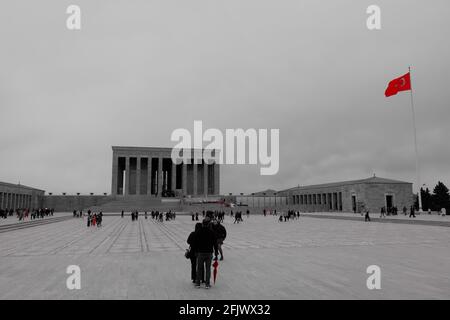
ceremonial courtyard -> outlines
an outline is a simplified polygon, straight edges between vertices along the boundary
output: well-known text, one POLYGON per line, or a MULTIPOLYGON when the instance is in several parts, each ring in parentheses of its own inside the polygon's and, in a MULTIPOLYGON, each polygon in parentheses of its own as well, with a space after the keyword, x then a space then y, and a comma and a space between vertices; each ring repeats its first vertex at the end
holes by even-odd
POLYGON ((149 217, 146 221, 142 213, 137 221, 132 222, 130 216, 105 215, 102 228, 87 228, 85 219, 72 217, 70 213, 44 219, 35 227, 11 217, 0 221, 0 299, 240 299, 442 299, 450 297, 450 256, 448 252, 450 238, 448 217, 420 215, 415 220, 401 217, 379 223, 374 219, 368 224, 358 215, 344 214, 330 218, 325 214, 316 213, 288 222, 278 222, 277 217, 253 214, 238 225, 227 214, 224 224, 228 233, 224 248, 225 259, 220 264, 216 284, 209 290, 194 288, 190 280, 190 263, 185 259, 186 239, 196 223, 187 215, 178 214, 174 221, 157 222, 149 217), (66 270, 69 265, 78 265, 81 270, 81 290, 69 290, 66 286, 67 275, 66 270), (381 290, 369 290, 366 285, 367 277, 366 268, 375 264, 381 268, 381 290))

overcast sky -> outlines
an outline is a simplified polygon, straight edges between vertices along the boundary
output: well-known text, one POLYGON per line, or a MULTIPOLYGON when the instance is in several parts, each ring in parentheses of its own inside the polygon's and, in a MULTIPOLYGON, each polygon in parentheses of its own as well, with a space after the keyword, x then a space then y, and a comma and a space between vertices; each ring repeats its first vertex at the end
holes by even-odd
POLYGON ((56 193, 110 192, 112 155, 111 145, 136 146, 173 146, 169 136, 175 128, 193 129, 193 120, 202 120, 205 128, 280 128, 280 170, 276 176, 260 176, 258 166, 226 166, 221 171, 221 191, 238 193, 368 177, 373 175, 416 182, 410 99, 408 91, 386 99, 384 93, 388 81, 405 73, 411 64, 415 103, 422 182, 432 186, 439 180, 450 185, 450 41, 450 6, 448 0, 409 1, 220 0, 159 0, 33 1, 3 0, 0 15, 0 181, 25 184, 56 193), (78 4, 82 11, 82 31, 69 31, 66 27, 66 9, 69 4, 78 4), (382 31, 369 31, 366 27, 366 8, 373 3, 382 8, 382 31))

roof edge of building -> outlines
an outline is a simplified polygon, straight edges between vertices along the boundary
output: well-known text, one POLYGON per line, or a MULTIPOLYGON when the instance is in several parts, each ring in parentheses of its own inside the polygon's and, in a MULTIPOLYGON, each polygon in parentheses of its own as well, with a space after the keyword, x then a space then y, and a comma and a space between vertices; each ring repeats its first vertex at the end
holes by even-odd
POLYGON ((40 191, 45 192, 45 190, 28 186, 27 185, 17 184, 6 182, 0 181, 0 186, 4 186, 11 187, 21 188, 31 190, 40 191))
POLYGON ((310 189, 319 188, 333 187, 349 185, 356 184, 414 184, 411 182, 409 182, 384 178, 376 177, 375 176, 369 178, 356 180, 352 180, 336 182, 327 183, 311 185, 299 186, 281 190, 277 192, 286 192, 294 190, 310 189))

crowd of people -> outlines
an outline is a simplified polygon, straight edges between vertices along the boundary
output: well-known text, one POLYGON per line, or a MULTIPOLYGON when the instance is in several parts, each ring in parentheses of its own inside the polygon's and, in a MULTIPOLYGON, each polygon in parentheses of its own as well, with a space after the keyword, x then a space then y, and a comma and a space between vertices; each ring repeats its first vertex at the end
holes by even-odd
POLYGON ((14 209, 16 210, 5 208, 7 209, 0 209, 0 218, 5 219, 9 217, 13 217, 15 215, 18 219, 19 221, 23 221, 29 218, 30 218, 30 220, 40 219, 44 219, 46 217, 55 215, 54 214, 54 209, 52 208, 37 208, 29 209, 31 208, 26 208, 14 209))
POLYGON ((86 224, 88 228, 91 227, 96 227, 100 228, 102 225, 103 216, 103 212, 101 212, 95 213, 90 210, 89 210, 84 214, 82 210, 73 210, 73 214, 72 212, 74 218, 82 218, 86 217, 86 224))
POLYGON ((206 289, 210 289, 211 269, 214 253, 214 260, 217 261, 219 254, 221 262, 224 258, 222 246, 227 234, 226 229, 216 217, 217 212, 207 211, 202 222, 196 223, 194 231, 190 233, 187 242, 189 244, 189 248, 186 253, 186 258, 190 259, 191 265, 191 279, 196 288, 200 288, 202 283, 204 283, 206 289))
POLYGON ((96 227, 100 228, 102 225, 103 214, 102 212, 96 213, 94 213, 89 210, 88 209, 87 216, 87 227, 96 227))
POLYGON ((73 217, 76 218, 82 218, 83 216, 83 212, 82 210, 76 211, 78 210, 74 210, 73 213, 73 217))
MULTIPOLYGON (((203 210, 202 213, 203 220, 206 217, 210 217, 208 218, 216 220, 223 223, 225 215, 226 214, 225 211, 217 211, 219 210, 211 211, 207 211, 203 210)), ((192 221, 199 221, 199 213, 197 212, 192 212, 190 213, 192 221)), ((230 215, 232 216, 233 213, 232 210, 230 215)))
POLYGON ((300 213, 299 211, 289 210, 287 212, 281 213, 278 219, 279 222, 287 222, 291 220, 298 219, 300 218, 300 213))
MULTIPOLYGON (((150 215, 152 219, 158 222, 162 222, 166 221, 175 220, 176 218, 176 213, 170 210, 166 212, 154 211, 150 211, 150 215)), ((137 211, 132 211, 130 214, 132 221, 137 221, 140 213, 136 210, 137 211)), ((149 215, 147 211, 145 211, 144 214, 144 218, 148 220, 148 215, 149 215)), ((121 214, 121 218, 124 218, 125 214, 125 213, 122 209, 121 214)))
MULTIPOLYGON (((233 225, 234 224, 238 223, 243 222, 242 213, 242 211, 238 211, 235 213, 234 214, 232 210, 231 209, 230 216, 235 218, 234 219, 233 225)), ((247 210, 248 214, 249 217, 249 210, 247 210)))
MULTIPOLYGON (((380 219, 385 218, 388 216, 393 215, 397 215, 398 211, 397 207, 392 207, 386 208, 384 205, 380 210, 380 219)), ((364 215, 365 222, 369 222, 371 221, 369 208, 366 207, 362 209, 361 215, 365 214, 364 215)), ((409 213, 409 218, 416 218, 416 214, 415 216, 416 211, 414 207, 415 206, 410 206, 409 213)), ((404 206, 402 210, 404 215, 406 216, 408 212, 408 210, 406 206, 404 206)))

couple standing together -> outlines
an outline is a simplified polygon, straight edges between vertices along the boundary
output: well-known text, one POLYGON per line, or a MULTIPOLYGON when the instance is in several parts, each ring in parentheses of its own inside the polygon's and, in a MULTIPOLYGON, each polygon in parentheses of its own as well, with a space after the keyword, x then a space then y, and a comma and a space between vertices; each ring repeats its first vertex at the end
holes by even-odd
POLYGON ((210 289, 211 266, 213 258, 213 252, 215 256, 214 260, 218 259, 219 251, 221 256, 219 260, 223 260, 222 244, 226 237, 226 230, 217 220, 211 221, 209 217, 206 217, 202 223, 197 223, 195 226, 195 230, 188 237, 187 242, 190 246, 189 255, 191 262, 191 278, 197 289, 200 288, 201 281, 205 283, 206 289, 210 289))

